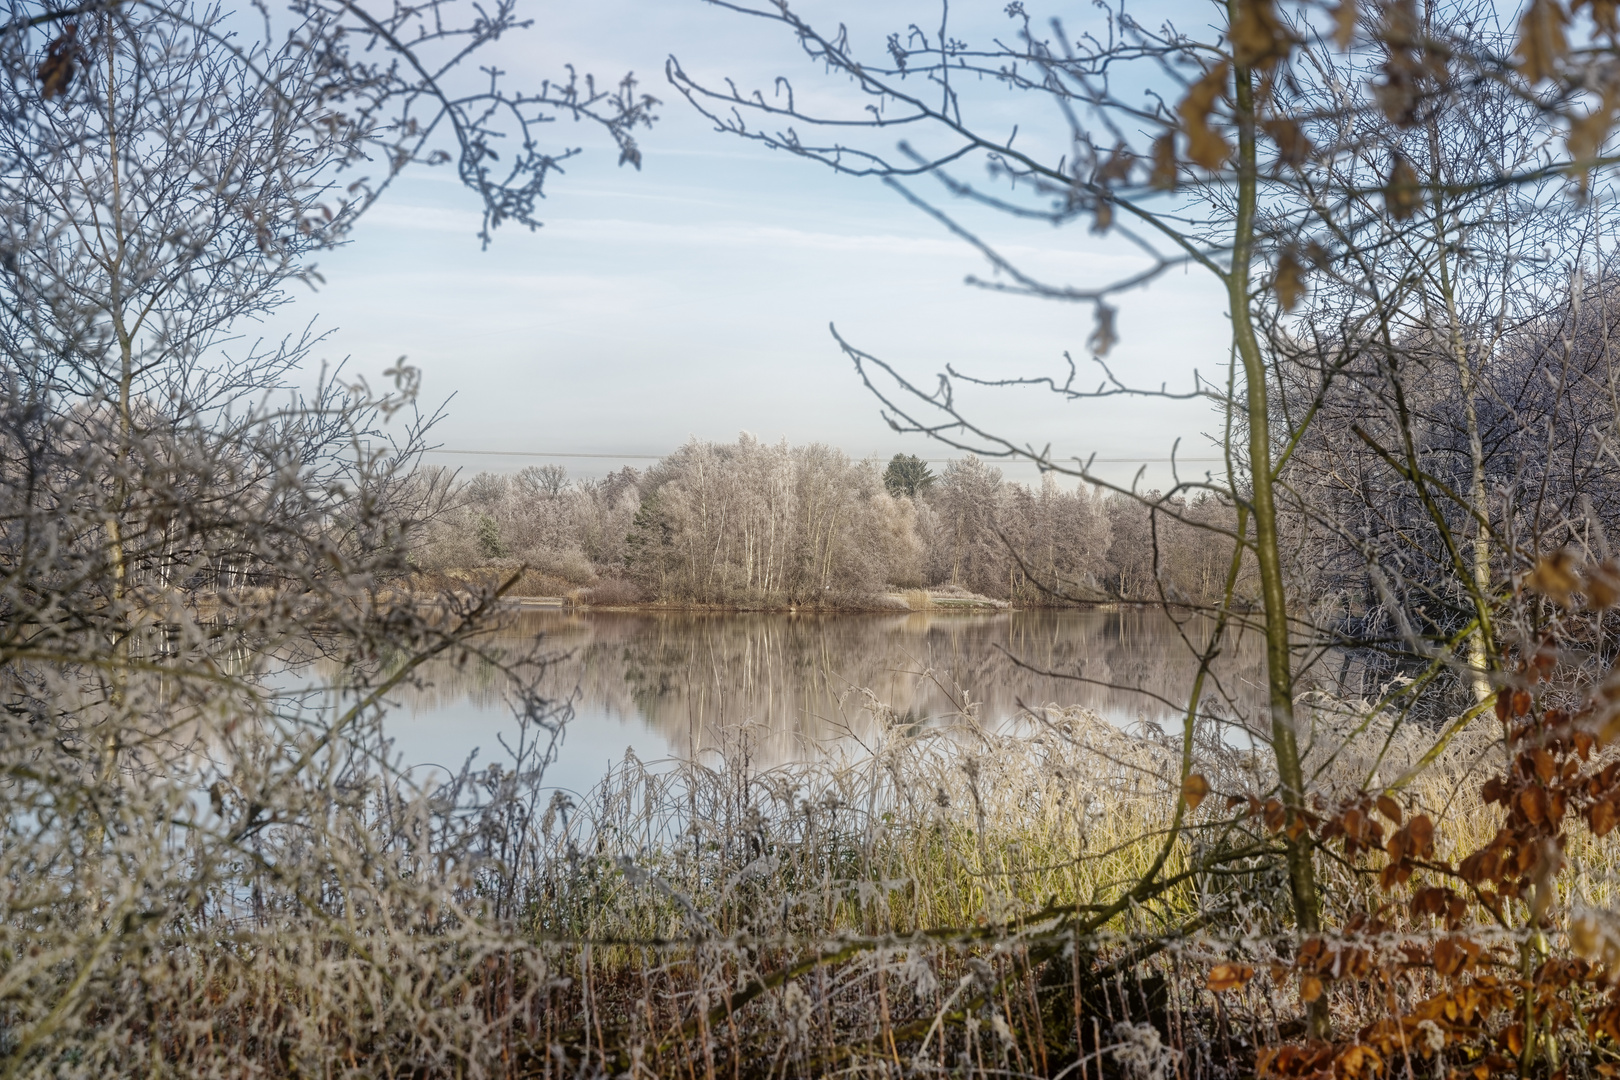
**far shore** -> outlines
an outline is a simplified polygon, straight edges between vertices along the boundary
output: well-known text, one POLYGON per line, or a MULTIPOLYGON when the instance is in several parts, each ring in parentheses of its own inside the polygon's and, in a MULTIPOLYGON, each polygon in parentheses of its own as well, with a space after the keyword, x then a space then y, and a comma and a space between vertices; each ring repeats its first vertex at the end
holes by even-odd
POLYGON ((510 610, 633 613, 791 614, 814 615, 843 614, 995 614, 1016 611, 1064 610, 1119 611, 1160 607, 1159 601, 1107 600, 1036 603, 999 601, 986 598, 967 599, 947 598, 916 606, 901 599, 905 606, 893 603, 893 596, 881 596, 866 602, 858 600, 824 604, 738 603, 705 603, 674 601, 646 601, 597 604, 566 596, 523 596, 504 598, 503 605, 510 610))
MULTIPOLYGON (((797 602, 764 599, 717 602, 639 598, 633 585, 612 577, 590 586, 575 585, 548 575, 521 572, 522 576, 500 601, 506 610, 719 614, 763 613, 780 614, 882 614, 943 613, 994 614, 1002 612, 1052 610, 1128 611, 1162 607, 1161 601, 1108 598, 1062 601, 1026 593, 1011 601, 975 593, 955 584, 918 588, 890 587, 874 593, 834 595, 823 601, 797 602)), ((477 583, 489 588, 501 580, 495 575, 513 573, 508 567, 425 572, 415 585, 429 596, 446 588, 453 594, 477 583)))

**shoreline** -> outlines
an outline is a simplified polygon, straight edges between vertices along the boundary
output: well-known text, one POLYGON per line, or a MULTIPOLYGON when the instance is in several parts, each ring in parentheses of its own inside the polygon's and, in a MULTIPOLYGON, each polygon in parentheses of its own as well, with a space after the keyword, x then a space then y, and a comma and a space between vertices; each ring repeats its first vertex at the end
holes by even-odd
MULTIPOLYGON (((498 602, 507 611, 535 611, 679 613, 824 615, 945 613, 994 614, 999 612, 1081 610, 1103 612, 1118 612, 1164 608, 1160 599, 1094 599, 1059 602, 1025 597, 1011 601, 974 593, 954 584, 929 588, 892 588, 864 595, 845 595, 819 602, 797 603, 766 599, 723 602, 635 599, 635 589, 610 578, 598 586, 582 586, 538 575, 520 582, 498 602)), ((498 579, 486 570, 423 573, 412 585, 431 604, 433 596, 494 585, 498 579)), ((1200 604, 1171 604, 1178 610, 1200 610, 1200 604)), ((1250 610, 1250 605, 1239 601, 1233 610, 1250 610)))
POLYGON ((857 602, 833 604, 706 603, 679 601, 643 601, 630 603, 594 604, 565 596, 533 597, 503 597, 502 607, 517 611, 561 611, 585 613, 777 614, 790 615, 838 615, 977 614, 995 614, 1029 611, 1083 610, 1108 612, 1160 608, 1162 602, 1125 600, 1080 601, 1058 604, 1032 604, 984 599, 976 600, 945 598, 920 606, 857 602))

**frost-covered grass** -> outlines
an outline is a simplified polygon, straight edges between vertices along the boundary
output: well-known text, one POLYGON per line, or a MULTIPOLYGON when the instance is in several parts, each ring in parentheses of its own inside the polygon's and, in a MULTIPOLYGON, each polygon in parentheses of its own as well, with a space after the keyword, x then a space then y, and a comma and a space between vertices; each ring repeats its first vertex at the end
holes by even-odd
MULTIPOLYGON (((990 735, 970 727, 919 732, 896 725, 872 754, 756 769, 740 734, 726 759, 655 770, 627 759, 578 807, 554 800, 540 826, 548 857, 530 915, 530 933, 570 981, 547 997, 563 1034, 554 1052, 609 1068, 632 1059, 659 1074, 814 1075, 845 1069, 974 1075, 1229 1076, 1253 1070, 1256 1048, 1299 1036, 1302 1010, 1293 978, 1266 972, 1265 962, 1287 966, 1297 945, 1278 841, 1246 808, 1274 793, 1264 754, 1237 749, 1211 727, 1196 740, 1192 762, 1213 790, 1171 840, 1182 766, 1180 739, 1131 735, 1080 709, 1044 709, 1024 731, 990 735), (1217 995, 1208 988, 1211 967, 1239 957, 1261 970, 1245 988, 1217 995), (1161 887, 1128 896, 1158 859, 1161 887)), ((1355 732, 1350 708, 1319 712, 1309 760, 1324 807, 1376 777, 1410 813, 1434 818, 1439 852, 1465 854, 1492 838, 1501 816, 1479 798, 1480 781, 1500 756, 1498 732, 1488 714, 1450 740, 1411 776, 1440 733, 1379 718, 1355 732)), ((1382 852, 1349 863, 1320 856, 1325 921, 1332 928, 1382 906, 1395 931, 1418 932, 1376 887, 1382 852)), ((1587 903, 1612 904, 1620 862, 1614 844, 1573 837, 1569 886, 1587 903)), ((1378 1014, 1379 999, 1346 989, 1331 998, 1337 1029, 1353 1032, 1378 1014)))

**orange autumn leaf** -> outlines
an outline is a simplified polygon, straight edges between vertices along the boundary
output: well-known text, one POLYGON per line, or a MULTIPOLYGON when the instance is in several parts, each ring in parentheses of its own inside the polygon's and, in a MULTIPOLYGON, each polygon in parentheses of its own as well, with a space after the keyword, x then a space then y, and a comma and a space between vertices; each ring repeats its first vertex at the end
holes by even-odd
POLYGON ((1321 997, 1325 989, 1323 982, 1318 976, 1306 974, 1300 978, 1300 999, 1306 1003, 1313 1002, 1321 997))
POLYGON ((1561 549, 1542 558, 1524 581, 1527 587, 1548 597, 1565 606, 1570 606, 1571 594, 1581 585, 1576 574, 1578 567, 1577 559, 1566 549, 1561 549))
POLYGON ((1270 832, 1275 833, 1281 830, 1286 820, 1286 812, 1284 806, 1279 800, 1273 798, 1267 800, 1262 808, 1263 819, 1266 827, 1270 832))
POLYGON ((1387 818, 1398 826, 1402 821, 1402 812, 1397 802, 1390 796, 1386 794, 1378 796, 1376 803, 1377 809, 1387 818))
POLYGON ((1217 965, 1211 969, 1206 984, 1208 989, 1217 992, 1225 992, 1243 987, 1254 976, 1254 969, 1249 965, 1233 963, 1217 965))
POLYGON ((1592 806, 1587 814, 1591 830, 1594 835, 1601 838, 1613 830, 1620 821, 1620 815, 1613 800, 1607 800, 1592 806))
POLYGON ((1197 773, 1190 773, 1183 782, 1182 789, 1182 796, 1190 809, 1196 809, 1210 792, 1210 787, 1205 777, 1197 773))
POLYGON ((1432 858, 1434 851, 1433 839, 1434 827, 1432 820, 1426 814, 1413 817, 1407 827, 1411 838, 1408 850, 1413 857, 1425 859, 1432 858))
POLYGON ((1544 791, 1539 786, 1526 789, 1520 793, 1519 806, 1526 818, 1534 825, 1541 825, 1547 819, 1547 803, 1544 791))
POLYGON ((1336 1061, 1337 1075, 1348 1080, 1365 1075, 1375 1075, 1383 1069, 1383 1060, 1372 1047, 1361 1044, 1353 1044, 1340 1053, 1336 1061))

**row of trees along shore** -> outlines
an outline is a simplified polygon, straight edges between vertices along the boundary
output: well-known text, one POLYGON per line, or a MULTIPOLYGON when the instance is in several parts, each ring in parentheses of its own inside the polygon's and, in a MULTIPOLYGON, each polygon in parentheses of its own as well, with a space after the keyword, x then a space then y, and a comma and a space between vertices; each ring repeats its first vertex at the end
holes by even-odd
MULTIPOLYGON (((914 455, 897 455, 886 464, 852 458, 825 445, 767 445, 746 434, 730 445, 693 440, 644 471, 626 468, 598 480, 570 481, 561 465, 533 466, 512 474, 485 472, 451 486, 450 509, 427 530, 411 558, 422 570, 449 574, 533 569, 518 590, 575 596, 594 604, 665 603, 870 607, 897 590, 953 589, 1023 605, 1115 600, 1214 603, 1224 585, 1225 557, 1192 522, 1235 528, 1233 504, 1208 493, 1146 501, 1098 494, 1087 484, 1065 485, 1049 474, 1036 487, 1005 480, 1000 470, 971 455, 948 462, 938 475, 914 455)), ((428 472, 423 483, 444 488, 450 478, 428 472)), ((1252 580, 1245 576, 1242 595, 1253 598, 1252 580)))

